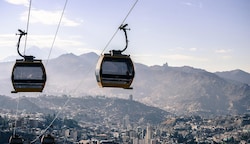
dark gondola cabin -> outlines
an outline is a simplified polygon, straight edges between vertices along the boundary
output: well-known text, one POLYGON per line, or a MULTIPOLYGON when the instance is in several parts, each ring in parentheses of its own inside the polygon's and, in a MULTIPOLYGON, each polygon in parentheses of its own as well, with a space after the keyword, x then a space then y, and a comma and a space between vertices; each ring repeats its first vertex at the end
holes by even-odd
POLYGON ((13 67, 12 71, 12 75, 11 77, 12 83, 14 90, 12 93, 23 92, 42 92, 44 88, 46 81, 46 73, 45 68, 41 60, 33 59, 35 58, 34 56, 30 56, 22 55, 19 50, 20 41, 22 37, 23 36, 27 34, 27 33, 19 29, 20 34, 16 34, 19 35, 20 35, 19 38, 17 45, 17 51, 20 56, 24 58, 22 59, 18 59, 13 67))
POLYGON ((119 29, 124 31, 126 44, 125 48, 122 50, 112 50, 108 53, 101 55, 96 66, 96 69, 95 73, 97 82, 100 87, 111 87, 129 89, 133 89, 130 87, 134 78, 135 72, 133 63, 129 55, 125 55, 121 53, 127 49, 128 43, 128 42, 126 30, 130 30, 126 28, 127 24, 119 26, 119 29))
POLYGON ((115 54, 103 54, 105 55, 101 55, 96 66, 96 78, 99 86, 102 87, 112 87, 129 89, 132 82, 135 74, 134 70, 134 66, 132 61, 129 55, 115 54))
POLYGON ((11 136, 9 140, 9 144, 23 144, 23 139, 19 137, 15 136, 11 136))
POLYGON ((44 135, 41 139, 41 144, 55 144, 55 140, 53 136, 49 135, 44 135))
POLYGON ((41 60, 30 60, 32 61, 26 60, 16 60, 16 62, 13 68, 12 73, 12 83, 15 91, 13 92, 42 92, 44 88, 46 80, 46 74, 44 66, 41 60))

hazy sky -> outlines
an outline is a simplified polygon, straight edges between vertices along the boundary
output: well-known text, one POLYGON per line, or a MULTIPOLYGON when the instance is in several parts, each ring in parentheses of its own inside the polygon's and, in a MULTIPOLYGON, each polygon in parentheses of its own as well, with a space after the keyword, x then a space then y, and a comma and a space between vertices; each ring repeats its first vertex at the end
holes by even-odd
MULTIPOLYGON (((139 0, 134 9, 129 16, 126 21, 131 29, 128 33, 129 45, 126 54, 130 54, 134 61, 149 65, 162 65, 167 62, 171 66, 182 66, 186 65, 207 70, 212 72, 217 71, 224 71, 236 69, 241 69, 250 73, 250 0, 139 0)), ((77 55, 92 51, 100 54, 129 11, 136 0, 68 0, 67 5, 59 31, 52 52, 51 58, 63 53, 73 53, 77 55)), ((26 52, 31 54, 38 53, 43 54, 41 58, 46 59, 50 49, 63 8, 65 0, 32 0, 31 7, 31 12, 26 52), (41 49, 33 51, 28 49, 36 47, 41 49)), ((16 49, 16 45, 18 38, 15 34, 18 29, 26 30, 29 6, 29 0, 0 0, 0 7, 1 26, 0 31, 0 60, 4 60, 7 57, 17 55, 16 49)), ((123 49, 125 45, 124 33, 120 30, 105 51, 106 52, 112 49, 123 49)), ((20 48, 23 50, 25 37, 20 48)))

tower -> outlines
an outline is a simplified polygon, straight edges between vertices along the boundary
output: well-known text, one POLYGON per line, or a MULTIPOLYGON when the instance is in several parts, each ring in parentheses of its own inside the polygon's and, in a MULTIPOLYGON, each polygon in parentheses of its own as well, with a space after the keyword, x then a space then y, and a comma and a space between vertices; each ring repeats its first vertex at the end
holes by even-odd
POLYGON ((149 126, 147 126, 146 137, 146 141, 145 139, 146 143, 146 144, 150 144, 152 137, 152 128, 149 124, 149 126))

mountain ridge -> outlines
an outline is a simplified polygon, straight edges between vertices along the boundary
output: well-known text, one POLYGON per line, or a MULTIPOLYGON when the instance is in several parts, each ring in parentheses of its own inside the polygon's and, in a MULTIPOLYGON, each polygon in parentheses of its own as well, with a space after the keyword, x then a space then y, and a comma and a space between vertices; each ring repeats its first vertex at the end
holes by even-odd
POLYGON ((248 73, 244 71, 239 69, 235 69, 235 70, 228 71, 216 72, 214 73, 220 76, 221 77, 231 80, 240 82, 245 83, 249 85, 250 85, 250 73, 248 73))
MULTIPOLYGON (((167 63, 161 66, 157 65, 153 66, 149 66, 139 63, 135 63, 135 78, 132 84, 134 88, 133 90, 128 90, 113 88, 99 88, 96 82, 94 72, 96 63, 98 59, 98 55, 94 53, 88 53, 77 56, 77 55, 70 53, 49 60, 46 69, 48 78, 44 92, 46 94, 61 95, 65 94, 74 96, 95 95, 105 95, 111 97, 117 97, 124 98, 133 93, 135 99, 147 104, 158 107, 171 112, 179 114, 188 113, 196 114, 197 113, 217 114, 240 113, 248 112, 250 100, 250 86, 241 79, 228 80, 224 74, 225 73, 212 73, 205 70, 188 66, 178 67, 170 67, 167 63)), ((10 69, 14 63, 8 62, 10 63, 0 63, 0 66, 7 68, 4 70, 0 68, 0 72, 3 73, 0 85, 4 90, 12 88, 10 81, 7 81, 10 76, 11 70, 6 70, 8 68, 10 69)), ((4 95, 10 95, 6 91, 4 95)))
POLYGON ((20 114, 24 112, 29 113, 35 113, 54 114, 60 112, 59 117, 69 117, 75 120, 80 121, 92 122, 101 123, 107 119, 111 119, 115 122, 120 122, 124 117, 128 116, 129 120, 134 123, 142 122, 145 124, 149 123, 154 124, 158 124, 164 121, 166 117, 172 114, 156 107, 149 106, 134 100, 130 99, 110 98, 102 96, 98 96, 94 97, 90 96, 76 98, 65 95, 61 97, 49 95, 43 95, 36 97, 28 97, 12 98, 5 96, 0 96, 0 105, 1 103, 0 109, 4 110, 15 111, 18 104, 18 110, 20 114), (63 106, 67 101, 67 106, 63 106), (5 102, 5 104, 2 103, 5 102))

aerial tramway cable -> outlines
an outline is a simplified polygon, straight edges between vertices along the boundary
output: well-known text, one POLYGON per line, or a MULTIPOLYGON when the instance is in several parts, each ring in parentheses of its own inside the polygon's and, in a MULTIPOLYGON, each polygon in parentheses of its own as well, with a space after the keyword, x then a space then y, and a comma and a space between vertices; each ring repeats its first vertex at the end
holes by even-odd
MULTIPOLYGON (((29 24, 30 16, 31 8, 32 0, 30 0, 29 5, 28 17, 27 22, 26 29, 26 33, 28 33, 29 29, 29 24)), ((24 48, 24 52, 23 52, 25 56, 26 51, 27 41, 28 35, 26 35, 25 40, 24 48)))
POLYGON ((19 37, 17 45, 17 50, 18 54, 24 59, 17 59, 14 66, 13 66, 11 79, 14 90, 13 89, 12 93, 25 92, 42 92, 44 88, 46 81, 46 73, 45 68, 42 62, 42 60, 35 59, 35 57, 31 55, 29 56, 25 55, 27 40, 27 32, 29 27, 29 23, 31 8, 31 3, 32 1, 30 0, 29 7, 28 19, 27 23, 26 32, 23 30, 18 30, 19 34, 18 32, 19 37), (20 49, 21 38, 26 35, 24 50, 23 54, 20 53, 20 49))
POLYGON ((52 54, 52 49, 53 49, 56 38, 60 27, 63 16, 67 5, 68 0, 66 0, 64 5, 63 9, 59 22, 57 26, 56 33, 55 33, 53 41, 49 52, 49 56, 48 54, 46 65, 47 65, 50 58, 51 52, 52 54))
POLYGON ((126 31, 130 29, 126 28, 127 24, 119 26, 119 29, 124 31, 126 44, 125 46, 126 47, 121 50, 112 50, 108 53, 103 54, 100 56, 96 66, 96 72, 95 70, 96 78, 97 82, 100 87, 112 87, 117 88, 132 89, 131 85, 134 78, 135 72, 133 63, 129 55, 121 54, 127 49, 128 45, 127 33, 126 31))
MULTIPOLYGON (((44 131, 44 132, 40 134, 37 138, 32 141, 31 140, 31 144, 36 142, 51 126, 58 117, 60 113, 61 113, 64 108, 68 103, 70 101, 71 97, 69 96, 67 100, 65 102, 62 108, 60 109, 62 110, 59 110, 55 117, 44 131)), ((65 9, 67 4, 67 0, 66 0, 62 14, 60 20, 59 24, 57 28, 56 35, 55 35, 53 43, 51 48, 50 51, 47 62, 46 64, 47 64, 52 50, 54 43, 54 42, 56 38, 57 33, 60 26, 60 25, 63 15, 65 9)), ((139 0, 136 0, 135 2, 123 20, 121 24, 121 26, 125 24, 124 23, 132 11, 139 0)), ((103 49, 101 53, 102 54, 109 45, 119 30, 119 27, 112 36, 110 40, 108 42, 103 49)), ((74 90, 75 91, 77 90, 82 82, 82 80, 76 87, 74 90)))
POLYGON ((15 116, 15 120, 13 132, 13 136, 17 135, 16 134, 16 129, 17 121, 17 117, 19 109, 20 95, 20 93, 19 93, 17 101, 16 112, 15 116))
POLYGON ((44 88, 46 81, 46 73, 45 68, 42 62, 42 60, 34 59, 36 57, 29 55, 31 56, 28 56, 21 54, 19 48, 22 36, 28 35, 27 34, 27 33, 19 29, 19 38, 17 46, 17 50, 18 54, 24 59, 17 59, 14 66, 13 66, 11 79, 14 90, 12 93, 25 92, 42 92, 44 88))
POLYGON ((134 8, 138 1, 138 0, 135 1, 135 2, 123 20, 120 26, 115 32, 102 51, 98 61, 96 67, 95 73, 97 82, 100 87, 112 87, 117 88, 132 89, 131 85, 135 74, 134 69, 133 63, 129 55, 125 55, 121 53, 127 49, 128 43, 127 34, 126 30, 130 30, 126 28, 127 24, 123 24, 134 8), (108 53, 103 54, 106 49, 109 45, 119 30, 123 30, 125 34, 126 45, 124 49, 122 50, 112 50, 108 53))
MULTIPOLYGON (((25 54, 27 42, 27 36, 26 36, 24 50, 23 54, 21 54, 19 49, 22 36, 23 36, 27 35, 27 33, 29 26, 29 22, 31 7, 31 0, 30 0, 29 7, 28 20, 26 28, 26 32, 19 29, 19 34, 16 34, 20 36, 19 37, 17 45, 17 51, 20 56, 23 57, 23 60, 16 60, 16 62, 13 68, 12 73, 12 78, 11 76, 13 86, 15 90, 11 92, 17 93, 15 92, 28 92, 33 91, 31 92, 37 91, 41 92, 39 91, 44 88, 43 87, 38 89, 33 87, 29 87, 31 86, 26 84, 30 83, 33 84, 37 86, 37 80, 36 78, 34 79, 31 77, 27 79, 28 78, 22 75, 24 75, 30 74, 32 74, 30 76, 35 73, 32 72, 32 70, 42 67, 43 68, 42 64, 40 60, 34 60, 34 57, 32 56, 26 56, 25 54), (38 65, 37 66, 37 61, 40 64, 38 65)), ((17 101, 16 112, 15 117, 15 121, 13 131, 13 133, 9 140, 9 143, 12 144, 23 144, 23 139, 16 134, 17 119, 19 119, 17 117, 19 109, 20 97, 20 93, 19 93, 17 101)), ((46 73, 44 78, 45 78, 46 81, 46 73)), ((41 85, 44 86, 44 84, 41 85)))
MULTIPOLYGON (((18 137, 16 134, 16 133, 17 117, 19 109, 20 98, 20 94, 19 92, 17 103, 16 109, 15 120, 14 126, 13 133, 9 140, 9 142, 10 144, 14 143, 18 143, 22 144, 23 142, 22 138, 18 137)), ((29 24, 30 15, 31 7, 32 0, 30 0, 29 3, 29 7, 28 18, 26 28, 26 33, 28 32, 29 24)), ((27 37, 26 35, 24 50, 24 56, 25 54, 27 41, 27 37)), ((19 48, 19 46, 21 37, 20 35, 18 45, 17 47, 19 48)), ((18 51, 19 55, 20 55, 19 49, 18 51)), ((22 32, 21 30, 18 32, 22 32)))
MULTIPOLYGON (((56 32, 54 36, 52 44, 50 49, 49 54, 47 58, 46 64, 45 65, 47 66, 50 59, 50 56, 52 52, 52 50, 54 46, 58 32, 61 24, 64 13, 68 2, 68 0, 65 0, 65 2, 59 22, 57 26, 56 32)), ((43 132, 33 140, 32 139, 31 144, 36 142, 41 136, 45 134, 45 133, 52 125, 57 118, 58 116, 61 112, 60 110, 56 115, 55 117, 43 132)), ((50 137, 43 137, 42 141, 46 141, 47 138, 50 139, 50 137)), ((64 104, 63 107, 65 107, 69 101, 68 99, 64 104)))
MULTIPOLYGON (((111 42, 114 38, 117 33, 118 33, 119 29, 118 27, 110 39, 105 46, 101 52, 102 55, 104 52, 110 44, 111 42)), ((121 23, 120 27, 121 26, 124 25, 125 22, 128 17, 136 5, 139 0, 136 0, 134 4, 132 6, 127 14, 121 23)))
MULTIPOLYGON (((21 60, 16 60, 16 63, 13 68, 12 73, 12 81, 15 91, 13 91, 14 93, 19 92, 41 92, 44 87, 45 82, 46 80, 46 76, 45 69, 41 61, 42 60, 37 60, 33 59, 36 57, 32 56, 27 56, 25 55, 27 40, 27 36, 26 36, 24 50, 23 54, 21 54, 19 49, 20 43, 22 36, 28 35, 27 34, 27 32, 29 27, 29 23, 31 7, 31 0, 30 1, 29 7, 28 20, 26 30, 26 32, 19 29, 19 39, 17 45, 17 50, 19 55, 25 59, 21 60), (41 68, 43 75, 41 80, 34 79, 26 77, 19 77, 21 76, 31 74, 30 76, 37 74, 38 71, 36 71, 37 68, 41 68), (41 81, 42 83, 42 87, 36 84, 41 81), (32 73, 35 69, 36 73, 32 73), (40 88, 34 87, 35 86, 39 86, 39 87, 40 88)), ((60 20, 54 37, 52 45, 49 52, 46 65, 47 65, 48 61, 49 61, 50 57, 56 38, 62 19, 67 3, 67 0, 66 0, 60 20)), ((16 126, 17 116, 19 104, 19 98, 18 98, 16 115, 15 126, 13 133, 13 135, 10 139, 9 143, 13 143, 18 142, 21 138, 16 136, 16 126)), ((50 127, 54 121, 54 119, 49 126, 50 127)), ((44 138, 42 139, 46 141, 46 137, 42 137, 44 138)))

